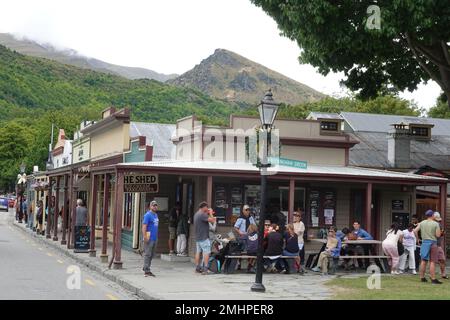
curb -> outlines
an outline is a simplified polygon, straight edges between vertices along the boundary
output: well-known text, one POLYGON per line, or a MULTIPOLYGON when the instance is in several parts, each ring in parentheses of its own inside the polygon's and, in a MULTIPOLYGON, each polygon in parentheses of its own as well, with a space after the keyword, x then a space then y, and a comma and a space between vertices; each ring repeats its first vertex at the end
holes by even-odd
POLYGON ((105 278, 119 285, 124 289, 137 296, 145 300, 160 300, 160 298, 151 295, 145 292, 142 287, 138 287, 128 282, 118 275, 112 274, 106 265, 105 268, 103 268, 94 263, 87 261, 66 249, 65 249, 60 246, 58 241, 52 242, 49 241, 29 229, 23 227, 13 222, 12 224, 15 228, 32 237, 38 240, 40 243, 45 244, 55 249, 59 252, 68 257, 74 260, 79 264, 86 267, 91 270, 99 274, 105 278))

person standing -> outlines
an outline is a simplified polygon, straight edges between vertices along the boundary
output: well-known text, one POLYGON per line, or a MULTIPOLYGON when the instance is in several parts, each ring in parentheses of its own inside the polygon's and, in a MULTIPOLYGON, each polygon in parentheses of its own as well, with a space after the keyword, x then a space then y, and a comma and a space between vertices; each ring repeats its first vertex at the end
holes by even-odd
POLYGON ((400 274, 398 270, 399 268, 399 261, 398 242, 402 242, 403 234, 401 230, 399 230, 399 225, 394 222, 389 229, 386 234, 386 239, 382 243, 382 248, 384 252, 388 257, 388 261, 391 267, 391 273, 396 275, 400 274))
POLYGON ((417 239, 414 233, 414 224, 410 223, 407 229, 403 230, 403 236, 404 254, 400 258, 400 263, 399 272, 402 273, 404 272, 406 264, 406 259, 408 256, 409 264, 409 268, 415 276, 416 273, 417 275, 416 268, 415 255, 417 239))
POLYGON ((177 236, 177 231, 178 219, 180 215, 181 211, 181 207, 179 202, 177 202, 175 206, 171 211, 169 215, 169 228, 168 226, 169 234, 169 238, 168 242, 169 250, 169 254, 170 256, 174 255, 174 250, 175 240, 177 236))
POLYGON ((239 242, 241 245, 242 252, 246 250, 246 245, 247 231, 250 225, 252 224, 256 224, 255 220, 254 220, 253 216, 250 216, 250 208, 248 205, 244 205, 243 207, 241 216, 238 218, 234 226, 235 229, 239 236, 239 242))
POLYGON ((304 266, 305 261, 304 256, 305 252, 304 243, 304 238, 305 226, 303 222, 302 221, 302 216, 301 211, 297 211, 293 213, 293 218, 294 222, 293 224, 294 230, 297 235, 298 239, 299 257, 300 258, 299 265, 299 269, 298 269, 300 273, 304 273, 303 264, 304 266))
POLYGON ((211 251, 211 243, 209 239, 209 222, 215 223, 217 218, 209 216, 209 210, 207 202, 200 202, 199 209, 194 216, 194 224, 195 232, 196 248, 195 259, 196 269, 195 271, 204 275, 212 273, 208 268, 208 264, 209 258, 211 251), (203 256, 203 263, 201 263, 200 258, 201 253, 203 256))
MULTIPOLYGON (((415 253, 415 263, 416 263, 415 267, 416 271, 419 267, 421 258, 420 257, 420 253, 421 237, 421 233, 419 230, 418 234, 418 238, 416 239, 417 243, 415 253)), ((419 220, 417 217, 417 215, 413 215, 411 221, 414 227, 414 229, 418 226, 419 222, 419 220)))
POLYGON ((55 198, 53 195, 50 199, 50 203, 48 205, 46 209, 46 229, 47 227, 49 231, 46 230, 47 234, 51 234, 49 233, 52 232, 53 228, 54 218, 55 207, 54 209, 55 202, 55 198))
MULTIPOLYGON (((82 199, 77 199, 76 215, 75 226, 87 226, 88 216, 88 211, 82 199)), ((54 221, 52 217, 50 221, 54 221)), ((53 218, 53 213, 52 216, 53 218)))
POLYGON ((429 269, 432 284, 441 284, 443 283, 435 278, 435 265, 438 261, 437 252, 437 240, 441 235, 439 225, 433 218, 434 214, 434 210, 427 210, 425 214, 426 219, 419 223, 417 227, 414 230, 417 240, 418 238, 418 232, 421 231, 422 242, 420 250, 421 258, 421 262, 419 271, 420 275, 421 282, 429 282, 425 277, 426 268, 428 261, 430 266, 429 269))
POLYGON ((42 233, 43 229, 43 202, 44 201, 40 200, 37 202, 36 217, 37 221, 36 226, 37 231, 39 234, 42 233))
POLYGON ((187 244, 187 240, 189 232, 189 228, 188 219, 187 215, 181 212, 178 218, 177 229, 177 256, 183 256, 183 257, 187 256, 186 250, 187 244))
POLYGON ((151 271, 151 263, 155 253, 157 243, 158 235, 158 229, 159 221, 157 213, 158 205, 156 201, 152 201, 149 205, 149 209, 144 216, 143 221, 142 228, 144 247, 144 264, 143 269, 145 277, 151 276, 156 277, 151 271))
POLYGON ((441 223, 442 219, 439 212, 435 212, 433 216, 434 220, 438 223, 441 231, 441 235, 437 240, 437 253, 439 265, 440 266, 441 278, 446 279, 448 280, 449 278, 446 274, 446 259, 444 251, 442 245, 444 239, 443 234, 444 236, 444 231, 441 223))

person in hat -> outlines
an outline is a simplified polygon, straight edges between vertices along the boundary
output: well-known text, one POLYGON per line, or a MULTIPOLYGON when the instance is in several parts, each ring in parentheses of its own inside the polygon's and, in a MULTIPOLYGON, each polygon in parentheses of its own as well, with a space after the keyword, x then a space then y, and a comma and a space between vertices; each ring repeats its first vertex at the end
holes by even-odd
POLYGON ((245 251, 246 247, 246 243, 247 233, 248 227, 252 224, 256 224, 255 220, 254 219, 250 214, 250 208, 248 205, 244 205, 243 207, 241 216, 238 218, 234 226, 235 229, 238 235, 238 240, 241 244, 243 251, 245 251))
POLYGON ((158 236, 158 229, 159 221, 157 211, 158 207, 158 203, 155 201, 151 201, 149 205, 149 209, 144 216, 143 221, 142 229, 144 246, 144 265, 143 269, 145 277, 151 276, 155 276, 150 269, 152 260, 154 256, 156 248, 158 236))
POLYGON ((441 235, 442 236, 437 239, 437 246, 436 248, 437 252, 436 252, 439 265, 440 266, 441 278, 446 279, 448 280, 449 278, 446 274, 446 259, 442 244, 443 244, 444 236, 443 238, 444 232, 441 221, 443 221, 439 212, 434 212, 433 218, 439 225, 441 231, 441 235))
POLYGON ((419 271, 420 275, 421 282, 429 282, 425 277, 425 273, 427 264, 429 261, 430 266, 429 270, 432 284, 442 284, 442 282, 436 279, 435 274, 435 265, 438 261, 436 251, 437 244, 437 240, 441 235, 439 224, 434 220, 434 210, 427 210, 425 214, 426 219, 419 223, 419 225, 413 230, 418 240, 418 232, 421 231, 422 242, 420 251, 421 257, 421 262, 419 271))

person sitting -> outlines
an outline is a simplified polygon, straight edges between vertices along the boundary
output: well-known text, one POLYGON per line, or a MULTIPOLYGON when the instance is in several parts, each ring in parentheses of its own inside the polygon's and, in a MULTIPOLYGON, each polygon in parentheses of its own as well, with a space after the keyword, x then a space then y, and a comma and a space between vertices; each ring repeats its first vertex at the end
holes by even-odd
POLYGON ((339 257, 341 248, 341 239, 338 237, 336 237, 337 228, 333 226, 329 229, 326 247, 324 251, 320 253, 318 263, 316 267, 311 270, 317 272, 322 272, 322 275, 328 275, 328 264, 330 259, 337 258, 339 257))
MULTIPOLYGON (((257 226, 254 224, 250 224, 250 225, 247 230, 246 239, 247 255, 251 256, 255 256, 257 255, 258 247, 258 239, 257 226)), ((256 260, 255 258, 249 258, 248 261, 247 273, 255 273, 254 265, 256 260)))
POLYGON ((279 226, 276 224, 272 224, 269 228, 269 233, 267 237, 268 240, 267 244, 267 248, 265 251, 264 255, 270 257, 263 260, 266 267, 266 271, 271 272, 276 272, 275 265, 279 259, 283 252, 283 239, 282 235, 279 231, 279 226))
MULTIPOLYGON (((292 224, 288 224, 287 229, 284 236, 285 240, 285 248, 283 251, 283 256, 293 256, 295 257, 295 261, 299 267, 300 265, 299 249, 298 242, 298 237, 296 233, 295 234, 294 225, 292 224)), ((288 261, 283 261, 284 263, 284 272, 289 272, 289 266, 287 262, 288 261)))
MULTIPOLYGON (((356 237, 356 240, 373 240, 373 237, 366 230, 362 229, 360 224, 358 221, 354 221, 353 226, 352 234, 356 237)), ((369 255, 369 253, 371 245, 367 245, 365 244, 363 245, 357 245, 353 246, 353 244, 350 249, 354 252, 355 255, 369 255)), ((369 263, 369 259, 365 259, 365 267, 368 267, 369 263)), ((363 265, 362 261, 358 260, 358 264, 361 268, 363 265)))

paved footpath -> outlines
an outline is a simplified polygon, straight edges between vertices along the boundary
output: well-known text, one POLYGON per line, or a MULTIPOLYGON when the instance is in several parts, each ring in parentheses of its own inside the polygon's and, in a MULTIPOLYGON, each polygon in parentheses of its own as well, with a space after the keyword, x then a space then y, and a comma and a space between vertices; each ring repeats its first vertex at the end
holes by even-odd
MULTIPOLYGON (((37 243, 51 247, 70 258, 114 282, 118 284, 140 298, 147 299, 194 300, 241 300, 250 299, 254 300, 265 299, 273 300, 274 299, 319 300, 332 298, 333 292, 323 284, 334 277, 330 276, 323 276, 310 272, 303 276, 296 274, 291 275, 279 274, 263 274, 263 282, 266 288, 266 293, 259 293, 251 292, 250 288, 255 278, 255 274, 238 273, 230 275, 221 274, 203 275, 194 272, 194 265, 190 262, 170 262, 164 261, 159 258, 154 258, 152 265, 152 271, 157 277, 144 277, 142 270, 143 259, 140 255, 126 250, 122 250, 123 270, 108 269, 107 264, 101 263, 99 257, 90 257, 86 254, 80 253, 75 253, 59 243, 36 234, 21 224, 13 223, 14 227, 23 235, 37 243)), ((30 250, 39 250, 30 245, 30 250)))

